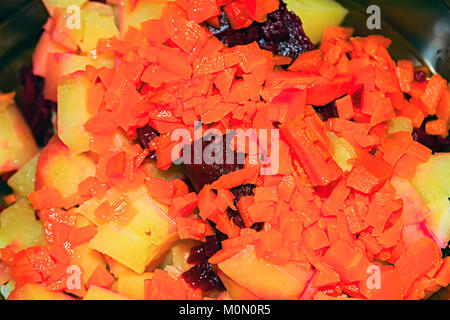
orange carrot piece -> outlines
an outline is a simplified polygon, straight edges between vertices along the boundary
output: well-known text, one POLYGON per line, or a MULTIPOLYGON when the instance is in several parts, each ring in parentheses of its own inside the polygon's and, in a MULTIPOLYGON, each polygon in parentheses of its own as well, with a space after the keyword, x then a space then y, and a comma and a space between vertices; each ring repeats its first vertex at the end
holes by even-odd
POLYGON ((304 71, 317 72, 320 68, 323 62, 323 54, 321 50, 317 49, 302 54, 289 66, 288 70, 295 71, 304 71))
POLYGON ((259 238, 256 242, 255 247, 256 255, 260 258, 266 261, 276 265, 285 265, 290 261, 291 257, 291 251, 289 247, 283 244, 283 239, 281 233, 273 230, 269 230, 261 234, 259 238))
POLYGON ((379 192, 375 194, 374 198, 370 204, 365 221, 370 225, 374 227, 372 233, 373 236, 380 236, 383 232, 386 224, 389 218, 393 212, 401 208, 403 204, 399 204, 399 203, 386 198, 386 195, 379 192))
POLYGON ((436 114, 437 107, 440 100, 444 94, 447 88, 447 81, 438 74, 434 74, 429 81, 426 86, 425 92, 421 98, 421 102, 422 101, 426 107, 426 112, 431 115, 436 114))
POLYGON ((321 208, 323 215, 328 216, 336 215, 336 213, 339 209, 343 207, 344 202, 350 194, 350 188, 346 184, 346 180, 342 179, 333 189, 330 195, 324 203, 321 208))
POLYGON ((146 183, 150 196, 154 198, 156 200, 161 202, 165 204, 170 204, 174 195, 174 189, 173 184, 172 184, 168 181, 161 179, 152 177, 147 179, 146 183))
POLYGON ((278 194, 281 200, 288 201, 290 200, 295 188, 295 183, 294 179, 291 175, 287 175, 282 178, 282 179, 278 186, 278 194))
POLYGON ((181 278, 175 278, 169 275, 167 272, 160 269, 156 269, 152 278, 145 281, 145 299, 148 300, 202 300, 202 295, 200 290, 192 288, 190 285, 181 278))
POLYGON ((4 200, 7 206, 8 204, 8 206, 16 202, 17 201, 17 197, 16 195, 12 193, 13 194, 11 194, 4 196, 4 200))
POLYGON ((369 193, 375 188, 385 181, 391 176, 392 168, 387 162, 380 158, 378 158, 366 152, 362 151, 363 152, 359 152, 355 165, 349 175, 347 181, 347 186, 351 187, 355 189, 364 193, 369 193))
POLYGON ((400 218, 396 223, 387 230, 383 232, 384 233, 377 237, 377 239, 381 246, 385 248, 389 248, 393 247, 399 242, 401 238, 401 234, 403 226, 402 221, 400 218))
POLYGON ((447 88, 440 101, 437 107, 436 112, 437 117, 447 123, 449 123, 450 121, 450 87, 447 87, 447 88))
POLYGON ((338 112, 339 117, 346 120, 350 120, 354 115, 354 112, 352 100, 351 96, 347 95, 346 96, 340 99, 336 100, 336 105, 338 112))
POLYGON ((253 229, 241 229, 240 233, 241 233, 239 236, 222 241, 222 246, 225 250, 229 249, 242 248, 249 244, 253 244, 256 240, 260 238, 262 234, 261 234, 257 232, 253 229))
POLYGON ((97 232, 97 228, 96 227, 92 225, 88 225, 88 226, 77 228, 72 229, 69 236, 69 242, 75 247, 83 243, 87 242, 94 237, 97 232))
POLYGON ((235 247, 231 249, 222 249, 215 253, 212 257, 208 259, 208 262, 212 264, 218 264, 230 258, 243 249, 239 247, 235 247))
POLYGON ((64 207, 65 202, 64 201, 61 194, 57 189, 53 188, 44 188, 39 190, 34 191, 28 196, 33 207, 37 210, 48 208, 59 208, 64 207))
POLYGON ((316 288, 334 286, 340 281, 340 277, 339 275, 332 267, 325 263, 321 261, 317 261, 313 263, 313 264, 317 271, 314 276, 311 283, 312 287, 316 288))
POLYGON ((370 123, 373 126, 382 122, 383 122, 387 121, 396 117, 392 104, 390 99, 383 97, 381 97, 374 102, 376 104, 373 113, 371 114, 370 123))
POLYGON ((206 223, 199 219, 193 218, 189 218, 177 217, 176 220, 177 229, 180 239, 192 239, 201 240, 206 234, 206 223))
POLYGON ((398 78, 396 74, 393 70, 389 69, 381 68, 376 68, 376 77, 375 84, 379 90, 385 93, 391 93, 400 92, 400 86, 398 78))
POLYGON ((89 87, 87 93, 87 110, 89 114, 93 115, 97 114, 103 100, 104 94, 105 94, 105 90, 103 84, 99 83, 98 83, 93 86, 89 87))
POLYGON ((256 1, 251 4, 253 5, 250 9, 246 4, 251 2, 246 1, 242 0, 237 1, 233 1, 224 6, 223 9, 227 16, 231 26, 234 29, 240 29, 245 28, 251 25, 254 19, 256 12, 256 1))
POLYGON ((79 194, 83 197, 89 197, 87 198, 94 197, 99 198, 99 199, 104 197, 108 189, 107 185, 102 183, 95 177, 88 177, 79 184, 78 189, 79 194))
MULTIPOLYGON (((35 270, 40 273, 43 279, 47 279, 52 276, 55 269, 55 262, 51 258, 48 246, 36 246, 25 249, 26 258, 30 264, 33 268, 35 270)), ((17 267, 17 259, 16 261, 16 269, 17 267)))
MULTIPOLYGON (((327 145, 323 146, 318 145, 310 139, 311 134, 304 129, 305 125, 302 119, 297 116, 295 119, 284 124, 281 128, 281 135, 290 147, 291 151, 300 162, 307 173, 313 185, 326 185, 340 177, 342 171, 331 157, 329 150, 325 151, 321 151, 326 148, 329 142, 328 137, 323 140, 327 145)), ((322 130, 314 128, 315 136, 322 130)))
POLYGON ((410 145, 413 141, 411 134, 408 132, 396 132, 385 137, 381 146, 380 150, 383 154, 383 158, 386 162, 392 166, 394 166, 408 149, 410 145))
POLYGON ((369 261, 365 255, 341 239, 331 244, 331 245, 323 257, 324 262, 331 266, 335 270, 339 273, 343 281, 348 282, 359 281, 365 279, 367 275, 366 271, 369 265, 369 261))
POLYGON ((193 20, 197 23, 201 23, 213 17, 220 15, 220 9, 217 4, 217 0, 186 0, 186 6, 188 18, 189 20, 193 20))
MULTIPOLYGON (((204 30, 197 24, 182 17, 182 16, 168 10, 164 10, 161 18, 164 24, 165 29, 169 35, 170 39, 181 49, 186 53, 190 53, 197 43, 200 37, 200 33, 204 33, 204 30)), ((171 64, 169 61, 167 64, 171 64)))
POLYGON ((254 196, 255 202, 274 202, 278 201, 279 197, 278 198, 277 188, 274 186, 268 186, 266 187, 256 187, 254 190, 254 196))
POLYGON ((345 207, 344 212, 350 232, 353 234, 359 233, 367 228, 368 226, 361 218, 357 205, 354 201, 352 201, 348 204, 349 205, 345 207))
POLYGON ((222 119, 230 113, 231 113, 235 106, 235 104, 231 103, 220 103, 216 108, 208 110, 206 113, 201 116, 202 123, 207 124, 209 124, 220 121, 222 119))
POLYGON ((437 273, 434 278, 437 284, 441 285, 443 287, 447 287, 450 282, 450 257, 446 257, 443 261, 442 265, 437 273))
POLYGON ((312 105, 321 106, 325 105, 334 100, 342 96, 350 91, 352 85, 351 76, 343 75, 338 75, 334 80, 323 83, 314 84, 307 88, 307 103, 312 105))
POLYGON ((205 220, 214 216, 220 213, 220 212, 217 207, 215 202, 216 196, 212 190, 211 189, 209 185, 203 188, 198 195, 198 202, 199 214, 202 219, 205 220))
POLYGON ((413 82, 414 78, 414 67, 412 61, 408 60, 399 60, 397 63, 396 72, 400 87, 402 91, 407 93, 410 92, 411 88, 411 83, 413 82))
POLYGON ((126 160, 126 153, 122 151, 109 159, 106 165, 106 175, 109 177, 117 177, 122 176, 125 170, 126 160))
POLYGON ((214 222, 216 223, 216 228, 223 233, 224 233, 230 237, 234 237, 238 236, 240 232, 240 228, 230 219, 226 213, 222 213, 224 214, 220 214, 216 215, 214 222))
POLYGON ((197 193, 191 192, 191 193, 178 197, 173 198, 172 202, 169 208, 168 214, 172 217, 181 217, 185 216, 189 214, 197 207, 198 203, 197 193))
POLYGON ((303 236, 306 243, 310 247, 314 250, 317 250, 325 248, 329 246, 330 244, 328 237, 325 231, 320 228, 319 227, 317 223, 316 223, 311 226, 305 229, 303 233, 303 236))
POLYGON ((267 19, 267 14, 271 13, 279 9, 279 4, 280 3, 275 0, 256 0, 255 5, 256 9, 255 14, 255 18, 254 16, 255 21, 262 23, 266 21, 267 19))
POLYGON ((405 103, 404 108, 400 111, 398 115, 406 117, 410 119, 414 128, 419 128, 422 124, 425 118, 425 116, 424 111, 417 105, 418 104, 413 102, 413 99, 409 100, 411 101, 405 103))
POLYGON ((273 203, 267 202, 258 202, 247 208, 247 211, 251 221, 258 222, 270 222, 274 217, 274 207, 273 203))
POLYGON ((420 279, 414 282, 412 286, 409 290, 407 295, 405 296, 405 300, 420 300, 425 298, 427 294, 431 293, 432 292, 436 292, 439 288, 440 286, 436 283, 435 279, 433 279, 427 276, 425 276, 420 279))
POLYGON ((105 201, 96 208, 94 213, 97 218, 107 220, 109 221, 112 217, 113 213, 113 209, 112 207, 106 199, 105 201))
POLYGON ((54 245, 50 247, 49 253, 56 262, 58 264, 62 264, 66 265, 70 262, 70 258, 66 250, 63 246, 58 245, 54 245))
POLYGON ((218 72, 216 76, 214 81, 214 85, 218 88, 221 93, 222 96, 227 96, 229 92, 237 70, 236 68, 228 68, 224 70, 219 72, 218 72))
POLYGON ((169 35, 164 25, 162 20, 158 19, 154 19, 152 20, 148 20, 143 22, 141 25, 142 32, 145 37, 149 43, 154 44, 164 43, 169 37, 169 35))
POLYGON ((437 120, 428 121, 425 125, 425 129, 427 134, 432 135, 438 135, 447 136, 448 134, 448 130, 449 128, 448 123, 441 119, 435 119, 437 120))
POLYGON ((187 195, 189 192, 189 188, 184 181, 183 181, 179 179, 172 179, 170 182, 170 183, 173 188, 173 196, 176 197, 181 197, 187 195))
POLYGON ((92 274, 88 281, 87 280, 86 287, 88 288, 92 285, 101 286, 99 287, 109 288, 115 280, 113 275, 103 266, 99 265, 92 274))
POLYGON ((236 206, 240 213, 246 227, 251 227, 255 222, 252 218, 248 211, 248 208, 254 204, 254 197, 252 196, 244 196, 239 199, 236 206))
POLYGON ((286 65, 290 65, 292 62, 292 58, 280 55, 274 55, 273 58, 274 64, 278 66, 286 65))
POLYGON ((367 250, 369 252, 372 254, 377 254, 383 249, 378 242, 376 237, 373 237, 368 231, 364 231, 359 234, 358 240, 359 239, 360 240, 364 243, 367 250))
POLYGON ((234 200, 235 198, 233 194, 230 190, 226 189, 219 189, 218 191, 217 189, 216 205, 218 209, 222 212, 226 211, 228 207, 234 210, 237 210, 234 204, 234 200))
POLYGON ((199 58, 198 58, 193 61, 193 68, 194 76, 210 74, 219 72, 224 70, 225 68, 224 56, 222 55, 216 55, 214 56, 209 56, 211 57, 206 56, 199 58))
POLYGON ((211 187, 214 189, 221 189, 219 188, 229 189, 244 184, 254 184, 258 175, 259 167, 255 165, 249 165, 241 169, 222 176, 219 179, 212 183, 211 187))
POLYGON ((398 161, 394 168, 394 173, 399 176, 405 178, 409 179, 413 178, 416 172, 417 165, 421 162, 420 161, 417 157, 407 154, 404 154, 398 161))
POLYGON ((364 114, 371 115, 378 109, 380 108, 384 110, 389 103, 387 98, 384 98, 383 94, 379 91, 371 90, 364 89, 362 97, 361 105, 361 109, 360 112, 364 114))
POLYGON ((431 270, 439 266, 442 260, 441 256, 441 252, 435 241, 430 238, 424 236, 410 247, 398 260, 395 264, 395 268, 399 271, 402 278, 403 287, 407 289, 410 288, 413 282, 431 270))
POLYGON ((365 298, 372 300, 398 300, 403 298, 405 294, 405 290, 402 285, 401 277, 399 273, 396 269, 391 266, 377 266, 373 266, 380 269, 372 269, 374 271, 368 272, 367 279, 362 280, 359 284, 360 292, 365 298), (375 281, 371 282, 369 278, 371 275, 374 280, 375 271, 380 273, 376 275, 379 276, 380 282, 378 283, 375 281), (369 287, 370 283, 373 287, 369 287))
POLYGON ((409 146, 406 152, 408 154, 415 157, 421 161, 422 162, 427 162, 431 156, 432 150, 425 146, 415 141, 413 141, 409 146))

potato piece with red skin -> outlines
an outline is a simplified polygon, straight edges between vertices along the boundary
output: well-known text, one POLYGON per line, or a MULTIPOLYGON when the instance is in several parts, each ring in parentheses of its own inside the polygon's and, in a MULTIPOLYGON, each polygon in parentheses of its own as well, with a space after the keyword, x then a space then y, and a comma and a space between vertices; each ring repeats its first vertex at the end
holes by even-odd
POLYGON ((138 274, 131 271, 124 271, 119 274, 117 278, 118 278, 116 286, 118 293, 131 298, 138 300, 145 300, 145 284, 146 280, 152 279, 153 273, 146 272, 142 274, 138 274))
POLYGON ((124 296, 114 291, 100 287, 95 285, 91 285, 88 290, 85 296, 84 295, 84 300, 130 300, 130 298, 124 296))
POLYGON ((224 273, 220 271, 219 270, 218 275, 225 287, 227 292, 231 298, 231 299, 236 300, 258 300, 260 299, 253 294, 247 289, 239 285, 224 273))
POLYGON ((38 159, 35 185, 37 190, 45 187, 57 189, 65 200, 78 192, 78 186, 82 181, 91 176, 95 176, 96 168, 96 164, 86 154, 73 154, 56 136, 51 139, 49 143, 41 152, 38 159))
POLYGON ((14 93, 4 94, 0 94, 0 173, 17 170, 32 158, 38 151, 36 143, 29 128, 14 102, 14 93))
POLYGON ((52 40, 50 32, 44 31, 33 53, 32 60, 33 58, 33 73, 38 76, 42 77, 46 77, 47 69, 47 63, 49 54, 59 52, 67 52, 70 50, 52 40))
POLYGON ((141 23, 153 19, 160 19, 164 5, 164 3, 150 0, 138 1, 123 0, 119 2, 119 17, 120 33, 123 38, 127 30, 131 27, 138 29, 141 29, 141 23))
POLYGON ((67 8, 72 5, 80 6, 84 4, 87 0, 43 0, 43 2, 48 11, 50 15, 53 15, 54 10, 58 7, 61 8, 67 8))
POLYGON ((48 289, 44 286, 40 284, 30 283, 29 284, 25 284, 14 289, 9 296, 7 300, 75 300, 68 295, 61 292, 55 292, 48 289))
POLYGON ((256 296, 263 299, 275 299, 279 300, 290 299, 296 299, 304 290, 308 281, 312 277, 313 273, 310 265, 306 266, 292 263, 280 266, 271 263, 257 257, 254 245, 248 245, 238 253, 232 257, 218 264, 221 271, 239 285, 247 289, 256 296))

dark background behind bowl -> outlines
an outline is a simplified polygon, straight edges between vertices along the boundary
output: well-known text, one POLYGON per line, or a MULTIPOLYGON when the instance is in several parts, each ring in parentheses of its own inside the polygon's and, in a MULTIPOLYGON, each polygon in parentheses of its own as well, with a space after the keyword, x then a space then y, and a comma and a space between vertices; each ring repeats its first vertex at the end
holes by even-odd
MULTIPOLYGON (((381 34, 393 40, 389 50, 394 59, 408 59, 413 60, 416 66, 424 64, 433 72, 438 72, 450 81, 450 0, 378 0, 371 1, 359 0, 337 0, 350 10, 343 24, 355 28, 355 35, 365 36, 371 34, 381 34), (382 25, 380 30, 368 30, 366 26, 367 15, 366 10, 370 4, 377 4, 381 9, 382 25)), ((48 17, 41 0, 0 0, 0 92, 21 91, 19 75, 21 69, 31 65, 31 55, 42 31, 42 27, 48 17)), ((449 299, 450 295, 449 289, 443 288, 431 298, 438 299, 449 299)))

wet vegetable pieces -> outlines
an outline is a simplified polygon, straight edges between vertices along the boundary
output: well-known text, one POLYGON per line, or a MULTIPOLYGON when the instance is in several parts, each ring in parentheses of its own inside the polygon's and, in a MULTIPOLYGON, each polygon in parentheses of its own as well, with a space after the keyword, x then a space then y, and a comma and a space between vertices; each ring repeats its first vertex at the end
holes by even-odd
MULTIPOLYGON (((393 61, 388 52, 390 40, 376 34, 365 38, 352 36, 352 29, 326 25, 322 12, 339 24, 347 11, 332 1, 285 3, 254 0, 124 0, 117 5, 85 0, 43 0, 51 15, 33 55, 33 74, 45 78, 43 98, 57 103, 55 134, 35 158, 37 148, 28 129, 8 94, 0 96, 1 173, 19 169, 8 181, 14 193, 4 199, 11 205, 0 215, 0 280, 3 293, 15 286, 8 299, 422 299, 450 283, 450 257, 443 258, 441 250, 450 241, 450 154, 432 154, 432 150, 413 139, 412 131, 422 127, 423 133, 448 140, 450 109, 450 88, 442 76, 417 74, 411 61, 393 61), (261 129, 250 140, 257 146, 267 146, 265 156, 272 157, 277 144, 279 159, 276 172, 261 174, 268 165, 261 157, 252 163, 251 146, 231 148, 233 158, 243 154, 243 163, 186 166, 187 176, 173 162, 178 142, 171 135, 180 128, 192 137, 199 126, 225 135, 228 129, 261 129), (68 28, 68 5, 80 6, 81 28, 68 28), (304 33, 297 14, 316 27, 313 44, 304 33)), ((221 155, 230 147, 224 143, 221 155)), ((200 144, 202 153, 208 144, 200 144)))

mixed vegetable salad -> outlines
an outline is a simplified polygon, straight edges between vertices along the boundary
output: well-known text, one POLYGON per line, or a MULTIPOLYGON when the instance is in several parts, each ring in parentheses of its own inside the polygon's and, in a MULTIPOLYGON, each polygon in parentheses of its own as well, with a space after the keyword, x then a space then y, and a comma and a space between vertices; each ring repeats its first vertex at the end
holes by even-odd
POLYGON ((393 61, 388 51, 391 40, 377 34, 359 38, 351 28, 339 26, 348 11, 333 0, 122 0, 118 1, 42 0, 50 15, 33 55, 33 66, 23 72, 20 111, 14 102, 14 93, 0 93, 0 170, 9 187, 0 216, 0 293, 7 299, 193 299, 425 299, 450 283, 450 161, 448 132, 450 123, 450 89, 445 78, 407 60, 393 61))

